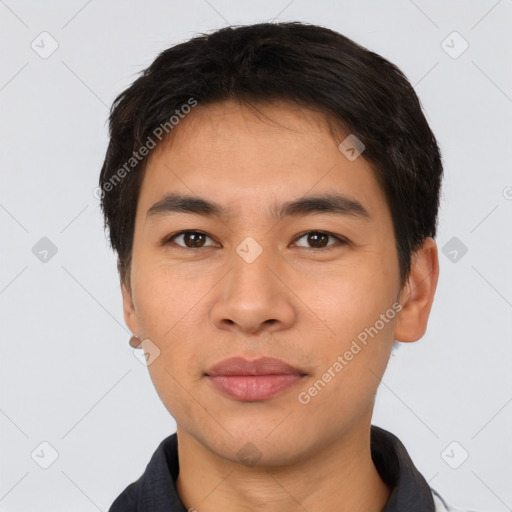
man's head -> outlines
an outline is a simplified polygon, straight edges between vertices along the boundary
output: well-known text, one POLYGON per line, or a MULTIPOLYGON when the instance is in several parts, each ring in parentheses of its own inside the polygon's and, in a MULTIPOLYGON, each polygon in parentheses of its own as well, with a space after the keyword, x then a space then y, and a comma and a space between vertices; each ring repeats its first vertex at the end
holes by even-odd
POLYGON ((124 283, 129 276, 135 213, 139 189, 148 157, 138 158, 130 163, 134 153, 153 145, 147 138, 158 144, 176 129, 181 119, 197 104, 206 105, 235 98, 248 103, 264 103, 281 99, 324 113, 328 123, 358 137, 365 146, 364 157, 371 165, 386 197, 392 215, 402 280, 408 274, 411 256, 425 238, 435 236, 442 170, 441 158, 436 141, 423 114, 415 92, 399 69, 391 63, 340 34, 326 28, 298 23, 282 23, 225 28, 209 35, 200 36, 162 52, 152 64, 114 103, 110 119, 110 142, 101 174, 102 204, 113 248, 118 252, 120 274, 124 283), (119 181, 115 175, 124 166, 128 170, 119 181))
POLYGON ((227 28, 164 51, 134 84, 116 99, 110 119, 110 142, 100 179, 103 207, 113 247, 118 253, 126 323, 157 356, 149 368, 157 392, 185 435, 228 460, 242 459, 240 453, 252 442, 264 463, 277 465, 305 458, 337 443, 341 432, 369 423, 376 389, 387 363, 393 340, 414 341, 424 334, 437 280, 437 254, 434 242, 442 167, 438 147, 411 86, 395 66, 331 30, 307 25, 289 23, 227 28), (302 380, 269 399, 239 400, 218 389, 211 370, 215 364, 235 355, 251 360, 264 356, 278 358, 297 368, 302 380))

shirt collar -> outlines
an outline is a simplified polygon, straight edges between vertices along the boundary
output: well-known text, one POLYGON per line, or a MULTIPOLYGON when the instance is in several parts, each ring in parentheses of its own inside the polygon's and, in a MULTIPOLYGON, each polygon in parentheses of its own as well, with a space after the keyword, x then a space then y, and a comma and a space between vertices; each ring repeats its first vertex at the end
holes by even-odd
MULTIPOLYGON (((384 482, 392 489, 389 499, 382 512, 435 512, 435 507, 430 487, 414 465, 405 447, 397 437, 380 427, 371 426, 371 455, 376 468, 384 482)), ((125 489, 112 504, 108 512, 143 512, 149 510, 153 512, 187 512, 177 493, 175 485, 179 472, 177 441, 176 432, 162 441, 153 455, 141 477, 125 489)))
POLYGON ((435 506, 432 495, 432 491, 427 482, 415 466, 402 442, 394 435, 379 427, 371 426, 371 453, 374 464, 382 479, 392 490, 387 503, 382 512, 397 512, 406 510, 410 512, 435 512, 435 506))

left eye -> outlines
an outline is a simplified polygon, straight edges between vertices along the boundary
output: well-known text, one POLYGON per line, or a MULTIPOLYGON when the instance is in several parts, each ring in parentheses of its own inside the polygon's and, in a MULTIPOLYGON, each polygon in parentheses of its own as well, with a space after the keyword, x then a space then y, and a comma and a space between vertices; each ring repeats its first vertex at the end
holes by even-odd
POLYGON ((312 247, 307 246, 299 244, 298 245, 302 247, 312 248, 316 248, 314 249, 329 247, 336 244, 328 244, 329 238, 330 238, 342 244, 346 243, 343 239, 325 232, 319 231, 311 231, 299 237, 297 241, 305 238, 307 243, 312 244, 312 247))

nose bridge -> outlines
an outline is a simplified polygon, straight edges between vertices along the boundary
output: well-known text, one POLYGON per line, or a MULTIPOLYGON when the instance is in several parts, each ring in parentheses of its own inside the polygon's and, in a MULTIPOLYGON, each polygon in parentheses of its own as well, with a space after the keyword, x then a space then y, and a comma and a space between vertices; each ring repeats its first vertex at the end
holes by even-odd
POLYGON ((247 286, 251 287, 257 291, 267 291, 273 287, 272 278, 272 274, 269 269, 270 263, 268 256, 270 253, 270 249, 268 249, 254 259, 245 260, 245 256, 254 257, 251 253, 254 249, 250 249, 243 257, 238 253, 236 257, 233 257, 233 281, 236 286, 240 285, 243 291, 247 286))
POLYGON ((227 293, 238 300, 242 304, 246 304, 248 308, 252 303, 254 307, 264 307, 264 303, 270 301, 272 296, 276 296, 280 293, 274 275, 269 269, 272 264, 272 249, 266 245, 265 250, 262 245, 252 237, 247 237, 237 246, 231 259, 233 267, 230 277, 227 293))
POLYGON ((285 287, 275 275, 276 271, 276 261, 273 257, 272 249, 268 247, 264 248, 253 238, 247 237, 236 248, 231 256, 230 263, 231 270, 222 282, 222 286, 212 310, 212 321, 219 327, 236 326, 240 329, 253 332, 266 326, 276 325, 283 327, 293 321, 294 315, 294 309, 285 287))

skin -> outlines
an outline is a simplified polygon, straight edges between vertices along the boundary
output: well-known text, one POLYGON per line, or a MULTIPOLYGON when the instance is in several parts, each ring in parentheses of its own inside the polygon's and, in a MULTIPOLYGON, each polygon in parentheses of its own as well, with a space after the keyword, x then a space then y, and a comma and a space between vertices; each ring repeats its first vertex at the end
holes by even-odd
POLYGON ((130 284, 122 284, 125 323, 150 351, 156 346, 161 352, 148 367, 152 381, 164 405, 176 421, 180 467, 177 490, 186 507, 204 511, 276 511, 381 511, 391 492, 378 475, 370 456, 370 425, 376 391, 387 364, 393 341, 416 341, 425 332, 438 278, 437 247, 430 237, 413 256, 412 269, 405 285, 401 288, 392 219, 384 196, 364 155, 351 162, 337 149, 346 134, 335 141, 321 115, 285 102, 259 107, 265 117, 234 101, 206 106, 198 105, 174 130, 172 138, 152 151, 143 179, 136 214, 130 284), (279 358, 308 373, 298 385, 267 401, 241 402, 225 397, 213 387, 204 374, 212 365, 231 356, 279 358), (328 192, 338 192, 362 203, 370 217, 317 212, 275 220, 268 216, 271 205, 328 192), (397 302, 402 308, 307 405, 298 401, 298 394, 309 389, 350 347, 353 340, 397 302), (209 199, 229 209, 229 216, 209 218, 188 212, 147 216, 148 209, 171 191, 209 199), (258 241, 263 253, 249 264, 235 250, 248 235, 258 241), (198 247, 181 235, 164 245, 160 241, 183 230, 200 231, 198 247), (237 452, 250 444, 260 458, 252 465, 244 464, 237 452), (324 231, 347 242, 328 236, 311 240, 310 231, 324 231))

